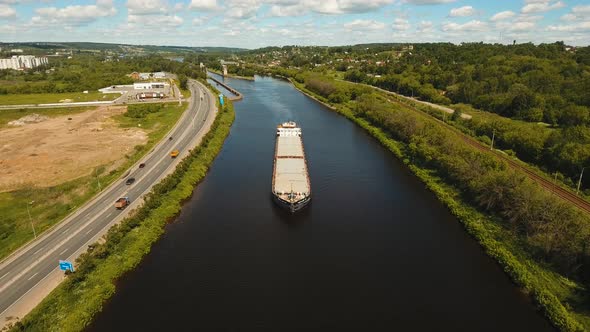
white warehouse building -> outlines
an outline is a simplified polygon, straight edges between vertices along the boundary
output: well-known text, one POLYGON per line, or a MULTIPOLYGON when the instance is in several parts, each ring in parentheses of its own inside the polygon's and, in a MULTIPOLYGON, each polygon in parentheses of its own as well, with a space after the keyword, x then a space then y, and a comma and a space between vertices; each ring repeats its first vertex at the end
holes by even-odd
POLYGON ((169 87, 169 83, 161 82, 148 82, 144 83, 134 83, 132 87, 136 90, 146 90, 159 89, 163 89, 169 87))

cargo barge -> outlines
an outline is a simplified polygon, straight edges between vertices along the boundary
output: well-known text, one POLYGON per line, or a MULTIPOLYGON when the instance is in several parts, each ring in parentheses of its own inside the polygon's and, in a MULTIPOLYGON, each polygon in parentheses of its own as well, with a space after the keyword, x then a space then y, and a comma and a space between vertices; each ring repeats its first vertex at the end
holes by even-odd
POLYGON ((311 199, 311 189, 303 145, 301 128, 298 128, 295 122, 287 122, 277 126, 272 185, 272 195, 275 202, 280 206, 288 209, 293 213, 307 206, 311 199))

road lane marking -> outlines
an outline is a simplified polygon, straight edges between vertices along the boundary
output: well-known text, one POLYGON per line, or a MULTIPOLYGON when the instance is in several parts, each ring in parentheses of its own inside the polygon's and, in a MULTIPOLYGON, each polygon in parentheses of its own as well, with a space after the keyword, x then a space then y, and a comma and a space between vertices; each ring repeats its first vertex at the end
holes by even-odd
POLYGON ((53 270, 39 281, 33 286, 30 288, 22 295, 15 301, 7 307, 4 311, 0 312, 0 316, 7 312, 17 303, 30 292, 53 273, 59 269, 60 268, 56 268, 53 270))
POLYGON ((69 248, 67 248, 63 250, 59 255, 61 255, 65 253, 69 248))
POLYGON ((111 216, 112 214, 112 212, 110 213, 106 216, 107 218, 111 216))
POLYGON ((94 228, 90 228, 86 233, 87 236, 93 229, 94 228))
POLYGON ((4 274, 1 278, 0 276, 0 280, 7 276, 9 273, 8 271, 6 274, 4 274))
POLYGON ((70 229, 68 228, 61 233, 64 234, 70 229))
MULTIPOLYGON (((49 255, 57 250, 57 246, 53 246, 45 251, 40 259, 38 258, 37 262, 28 266, 15 276, 9 278, 8 283, 0 286, 0 293, 12 284, 16 280, 35 267, 41 260, 45 260, 49 255)), ((64 233, 70 230, 72 230, 61 243, 63 244, 69 241, 82 231, 85 226, 97 221, 101 211, 102 213, 110 207, 106 207, 98 213, 88 213, 83 217, 89 217, 89 218, 82 227, 68 228, 64 233)), ((153 170, 157 164, 164 166, 163 168, 167 170, 177 163, 172 162, 166 158, 167 153, 163 153, 161 157, 157 158, 157 162, 154 163, 154 167, 147 172, 155 176, 156 180, 160 179, 166 174, 154 174, 153 170), (168 162, 163 165, 162 163, 163 159, 168 162)), ((182 126, 176 128, 177 134, 180 135, 182 144, 184 148, 189 148, 184 145, 193 143, 193 139, 186 142, 185 138, 190 135, 190 124, 186 125, 184 129, 182 126)), ((17 303, 34 288, 41 282, 47 278, 52 272, 49 274, 44 276, 41 281, 37 282, 34 286, 26 290, 27 291, 0 314, 3 314, 17 303)), ((212 105, 208 104, 209 108, 207 111, 209 116, 215 116, 215 112, 213 112, 212 105)), ((198 115, 206 102, 199 102, 197 108, 197 115, 198 115)), ((144 193, 148 192, 156 184, 151 181, 151 184, 147 186, 144 193)), ((113 226, 109 223, 100 230, 103 231, 113 226)), ((113 195, 118 187, 113 187, 114 189, 107 193, 113 195)), ((197 137, 201 132, 203 127, 202 124, 197 132, 197 137)), ((206 97, 206 101, 210 101, 210 97, 207 93, 206 97)), ((95 206, 99 204, 102 202, 96 201, 95 206)), ((70 249, 67 247, 61 254, 70 249)), ((190 110, 194 110, 194 103, 190 110)), ((150 158, 156 158, 153 154, 150 158)), ((8 273, 1 277, 5 278, 8 273)), ((106 193, 104 197, 108 196, 106 193)), ((197 142, 203 141, 202 139, 197 142)))
POLYGON ((33 255, 36 254, 41 251, 44 247, 41 247, 41 248, 34 252, 33 255))
POLYGON ((38 274, 38 272, 34 274, 26 280, 30 281, 28 280, 30 280, 38 274))

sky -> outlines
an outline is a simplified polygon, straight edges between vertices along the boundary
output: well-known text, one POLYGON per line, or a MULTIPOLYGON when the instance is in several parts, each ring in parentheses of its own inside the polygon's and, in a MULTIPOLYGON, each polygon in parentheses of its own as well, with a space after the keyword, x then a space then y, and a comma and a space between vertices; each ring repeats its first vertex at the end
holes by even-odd
POLYGON ((37 41, 79 41, 136 44, 191 46, 219 46, 249 48, 290 45, 345 45, 381 42, 475 42, 500 43, 525 42, 542 43, 562 41, 570 45, 590 45, 590 0, 324 0, 40 0, 0 0, 0 42, 37 41))

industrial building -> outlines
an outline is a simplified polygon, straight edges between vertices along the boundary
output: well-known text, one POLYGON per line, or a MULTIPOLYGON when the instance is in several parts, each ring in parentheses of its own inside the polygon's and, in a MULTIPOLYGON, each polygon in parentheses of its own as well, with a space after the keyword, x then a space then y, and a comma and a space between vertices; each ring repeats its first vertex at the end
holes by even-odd
POLYGON ((158 79, 162 79, 166 77, 166 73, 164 72, 144 73, 134 72, 128 75, 128 76, 135 80, 143 80, 158 79))
POLYGON ((138 83, 134 83, 132 87, 136 90, 147 90, 158 89, 162 89, 166 88, 170 86, 169 83, 161 82, 142 82, 138 83))
POLYGON ((0 70, 5 69, 11 69, 18 70, 31 69, 43 65, 48 64, 48 59, 45 57, 37 57, 30 55, 23 55, 19 56, 13 56, 10 58, 4 59, 0 59, 0 70))

